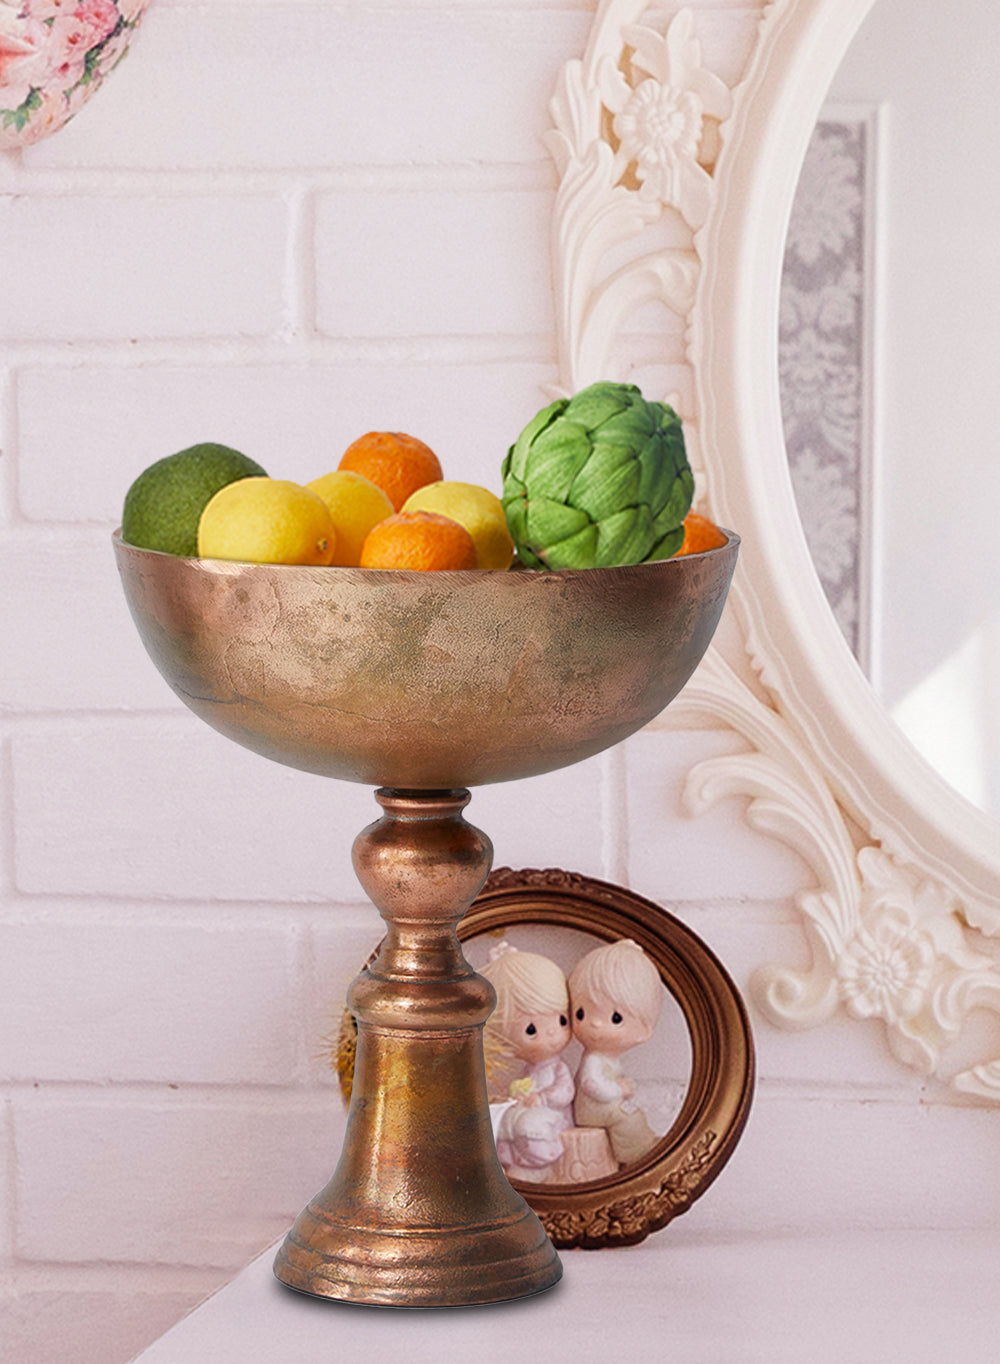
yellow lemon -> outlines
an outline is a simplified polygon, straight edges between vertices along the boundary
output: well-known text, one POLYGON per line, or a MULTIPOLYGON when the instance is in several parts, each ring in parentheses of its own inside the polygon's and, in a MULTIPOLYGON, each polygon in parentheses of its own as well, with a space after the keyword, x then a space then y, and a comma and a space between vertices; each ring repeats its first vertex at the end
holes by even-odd
POLYGON ((210 499, 201 515, 198 528, 198 552, 200 557, 260 563, 327 565, 334 554, 336 535, 329 509, 319 496, 303 486, 293 482, 265 477, 248 477, 224 486, 210 499))
POLYGON ((359 566, 362 547, 369 532, 375 525, 394 514, 394 506, 387 494, 368 478, 348 470, 336 470, 311 481, 305 485, 325 502, 330 512, 336 532, 336 548, 331 563, 340 566, 359 566))
POLYGON ((500 499, 485 487, 458 481, 442 480, 421 487, 409 497, 403 506, 404 511, 422 510, 438 513, 464 526, 471 536, 476 548, 478 565, 482 569, 504 570, 510 567, 514 554, 514 547, 500 499))

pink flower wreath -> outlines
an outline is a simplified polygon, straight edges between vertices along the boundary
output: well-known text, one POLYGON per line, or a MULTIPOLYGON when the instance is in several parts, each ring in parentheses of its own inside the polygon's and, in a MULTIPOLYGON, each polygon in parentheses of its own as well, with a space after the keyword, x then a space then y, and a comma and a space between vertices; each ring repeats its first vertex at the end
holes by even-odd
POLYGON ((0 150, 13 150, 36 142, 65 124, 98 87, 123 56, 150 0, 0 0, 0 150))

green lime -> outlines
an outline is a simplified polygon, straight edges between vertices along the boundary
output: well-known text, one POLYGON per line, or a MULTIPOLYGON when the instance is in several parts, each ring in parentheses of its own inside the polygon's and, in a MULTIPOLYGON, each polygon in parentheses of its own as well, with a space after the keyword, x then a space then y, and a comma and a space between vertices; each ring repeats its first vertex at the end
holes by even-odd
POLYGON ((235 449, 206 441, 156 461, 138 476, 126 493, 122 516, 122 539, 132 545, 187 557, 196 557, 198 526, 203 509, 219 489, 241 478, 267 476, 260 465, 235 449))

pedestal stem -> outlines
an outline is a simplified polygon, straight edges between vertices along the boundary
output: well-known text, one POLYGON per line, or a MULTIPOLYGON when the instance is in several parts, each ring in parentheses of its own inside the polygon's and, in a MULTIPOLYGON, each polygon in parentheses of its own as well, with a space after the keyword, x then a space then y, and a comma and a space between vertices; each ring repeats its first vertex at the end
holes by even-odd
POLYGON ((536 1292, 558 1281, 562 1268, 537 1218, 506 1180, 495 1152, 488 1108, 481 1030, 495 1003, 492 987, 465 962, 456 927, 488 876, 492 852, 488 838, 462 818, 469 791, 409 792, 381 789, 375 795, 385 814, 354 841, 354 863, 359 880, 388 924, 379 957, 352 984, 348 1001, 359 1027, 352 1099, 342 1154, 333 1179, 300 1216, 279 1253, 274 1272, 288 1285, 321 1296, 388 1305, 456 1305, 495 1301, 536 1292))

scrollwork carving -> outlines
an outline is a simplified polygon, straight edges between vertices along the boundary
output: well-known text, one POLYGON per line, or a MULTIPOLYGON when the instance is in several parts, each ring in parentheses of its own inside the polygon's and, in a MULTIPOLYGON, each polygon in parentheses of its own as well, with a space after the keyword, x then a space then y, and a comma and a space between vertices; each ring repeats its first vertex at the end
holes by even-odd
POLYGON ((543 869, 526 869, 518 870, 507 867, 498 867, 491 870, 484 887, 484 891, 494 891, 510 887, 523 888, 536 888, 560 891, 578 888, 584 885, 589 879, 580 874, 555 868, 543 869))
MULTIPOLYGON (((749 742, 748 752, 704 761, 689 772, 684 791, 685 807, 694 816, 725 796, 750 797, 746 817, 751 826, 793 847, 808 864, 816 882, 795 897, 814 960, 806 972, 775 964, 762 967, 754 974, 754 998, 773 1024, 798 1029, 823 1023, 842 1007, 851 1018, 880 1020, 894 1056, 928 1077, 948 1078, 949 1046, 959 1038, 973 1009, 1000 1011, 1000 980, 992 954, 979 949, 954 893, 903 864, 876 842, 856 846, 851 821, 834 797, 807 744, 780 712, 757 697, 714 650, 673 706, 670 720, 722 721, 749 742)), ((987 1062, 949 1077, 958 1090, 1000 1102, 1000 1064, 987 1062)))
MULTIPOLYGON (((956 1071, 949 1054, 976 1010, 1000 1015, 1000 970, 984 936, 1000 921, 1000 901, 962 895, 894 827, 880 801, 844 791, 820 757, 800 698, 788 696, 788 677, 759 600, 736 584, 729 600, 744 656, 733 666, 715 644, 662 723, 670 728, 693 720, 736 731, 747 751, 702 762, 689 773, 684 798, 692 815, 724 796, 748 797, 747 818, 754 828, 791 846, 810 868, 811 882, 795 899, 813 961, 806 971, 772 963, 757 971, 754 990, 758 1005, 775 1024, 789 1028, 816 1026, 840 1011, 855 1019, 880 1020, 892 1053, 903 1063, 964 1093, 1000 1103, 1000 1058, 988 1054, 956 1071)), ((731 90, 705 67, 689 9, 667 17, 647 10, 643 0, 603 0, 584 56, 565 65, 550 107, 554 125, 547 141, 560 175, 552 225, 560 376, 553 393, 568 394, 595 380, 619 378, 622 326, 651 299, 665 305, 685 322, 689 359, 696 370, 703 357, 691 340, 704 267, 704 228, 724 209, 717 167, 750 100, 766 97, 774 47, 801 39, 825 1, 777 0, 762 5, 750 66, 731 90), (675 228, 666 247, 653 229, 668 219, 675 228)), ((705 435, 708 393, 684 419, 701 497, 710 509, 725 472, 705 435)))
POLYGON ((700 1187, 702 1178, 710 1163, 717 1136, 714 1131, 706 1131, 692 1146, 687 1156, 655 1190, 583 1210, 540 1211, 539 1216, 547 1233, 558 1248, 567 1249, 584 1244, 588 1246, 632 1245, 685 1211, 700 1187))
POLYGON ((663 32, 632 21, 641 16, 645 5, 634 0, 610 0, 598 14, 585 57, 565 64, 550 106, 554 127, 546 139, 560 176, 553 221, 553 256, 562 392, 571 392, 608 375, 608 341, 640 306, 659 301, 681 317, 691 312, 698 261, 692 245, 646 251, 613 268, 607 265, 608 252, 635 238, 670 211, 692 232, 703 224, 710 206, 717 125, 731 110, 731 95, 724 82, 703 67, 690 10, 681 10, 663 32))

